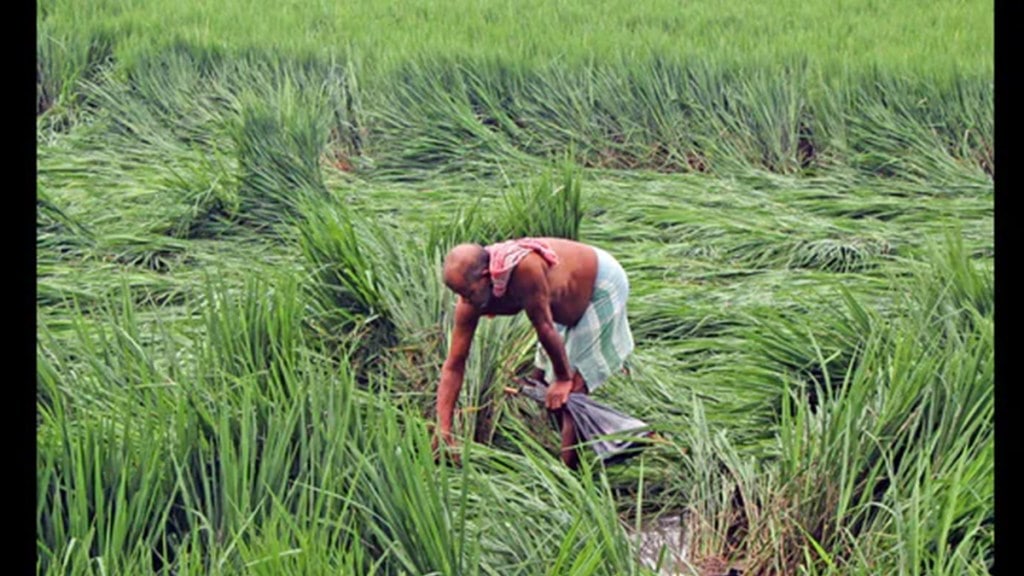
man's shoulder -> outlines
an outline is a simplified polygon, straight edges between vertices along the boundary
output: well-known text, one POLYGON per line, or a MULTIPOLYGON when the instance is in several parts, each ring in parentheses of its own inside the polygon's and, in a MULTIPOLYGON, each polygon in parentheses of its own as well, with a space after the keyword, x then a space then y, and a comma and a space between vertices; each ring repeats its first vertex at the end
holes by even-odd
POLYGON ((550 266, 542 256, 534 252, 526 256, 520 261, 512 272, 508 286, 508 291, 518 296, 532 294, 546 286, 546 279, 550 266))
POLYGON ((576 249, 588 246, 587 244, 567 238, 557 237, 539 237, 534 239, 547 245, 554 250, 567 248, 572 249, 576 249))
POLYGON ((546 274, 550 266, 545 258, 540 254, 536 252, 530 252, 518 263, 513 273, 513 280, 517 277, 521 280, 538 279, 546 274))
POLYGON ((474 322, 480 317, 481 312, 467 300, 461 296, 457 296, 455 308, 455 318, 456 324, 462 324, 474 322))

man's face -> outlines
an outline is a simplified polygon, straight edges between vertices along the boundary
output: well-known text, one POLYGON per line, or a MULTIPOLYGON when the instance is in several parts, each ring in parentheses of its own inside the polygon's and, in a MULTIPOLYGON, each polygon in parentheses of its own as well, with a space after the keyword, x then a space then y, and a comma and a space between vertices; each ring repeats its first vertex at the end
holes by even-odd
POLYGON ((461 295, 465 298, 476 308, 483 308, 488 304, 491 297, 492 286, 489 275, 486 271, 467 285, 466 293, 461 295))
POLYGON ((490 302, 492 287, 491 280, 488 272, 486 269, 481 272, 473 272, 469 273, 468 278, 462 279, 456 284, 449 284, 449 288, 458 294, 476 308, 480 309, 486 306, 490 302))

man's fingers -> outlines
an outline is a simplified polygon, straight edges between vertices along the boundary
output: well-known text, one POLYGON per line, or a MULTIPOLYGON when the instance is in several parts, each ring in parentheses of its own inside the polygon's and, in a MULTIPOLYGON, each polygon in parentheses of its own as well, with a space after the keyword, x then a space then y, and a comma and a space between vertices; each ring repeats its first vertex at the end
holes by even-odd
POLYGON ((459 453, 460 447, 453 437, 449 434, 442 436, 442 441, 438 441, 438 436, 435 436, 432 442, 433 455, 435 463, 439 463, 443 460, 452 463, 457 466, 461 466, 461 458, 459 453))
POLYGON ((566 402, 567 398, 567 394, 549 394, 546 398, 546 404, 548 408, 552 410, 556 410, 562 408, 566 402))
POLYGON ((572 385, 571 381, 559 381, 548 389, 545 399, 545 404, 549 410, 556 410, 562 408, 567 402, 568 397, 572 389, 572 385))

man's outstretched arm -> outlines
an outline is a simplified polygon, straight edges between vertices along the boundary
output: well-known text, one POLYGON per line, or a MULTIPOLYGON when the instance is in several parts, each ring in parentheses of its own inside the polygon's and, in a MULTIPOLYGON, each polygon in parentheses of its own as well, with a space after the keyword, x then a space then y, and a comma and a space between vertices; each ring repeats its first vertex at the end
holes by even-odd
POLYGON ((550 307, 550 300, 546 276, 538 275, 536 279, 529 284, 529 290, 524 293, 524 308, 537 334, 538 340, 551 360, 556 381, 549 386, 546 405, 550 409, 559 409, 564 405, 572 386, 572 374, 562 338, 556 330, 550 307))
POLYGON ((480 314, 470 305, 459 297, 455 310, 455 318, 450 349, 443 367, 437 393, 437 401, 436 406, 439 431, 442 438, 449 446, 454 446, 454 441, 451 432, 454 408, 463 384, 465 365, 480 314))

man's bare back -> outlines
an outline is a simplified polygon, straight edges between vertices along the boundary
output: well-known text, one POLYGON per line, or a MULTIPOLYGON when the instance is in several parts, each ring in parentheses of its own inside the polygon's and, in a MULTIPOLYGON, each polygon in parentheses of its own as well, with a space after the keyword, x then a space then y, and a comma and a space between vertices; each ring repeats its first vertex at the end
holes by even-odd
POLYGON ((537 238, 547 244, 559 256, 558 266, 549 266, 539 254, 531 253, 524 258, 512 272, 506 293, 500 298, 491 298, 485 305, 475 308, 478 313, 484 315, 515 315, 529 306, 531 298, 535 297, 540 289, 546 290, 552 318, 556 323, 571 327, 579 320, 590 301, 597 270, 597 255, 592 247, 578 242, 559 238, 537 238), (546 283, 546 287, 539 286, 546 283))

